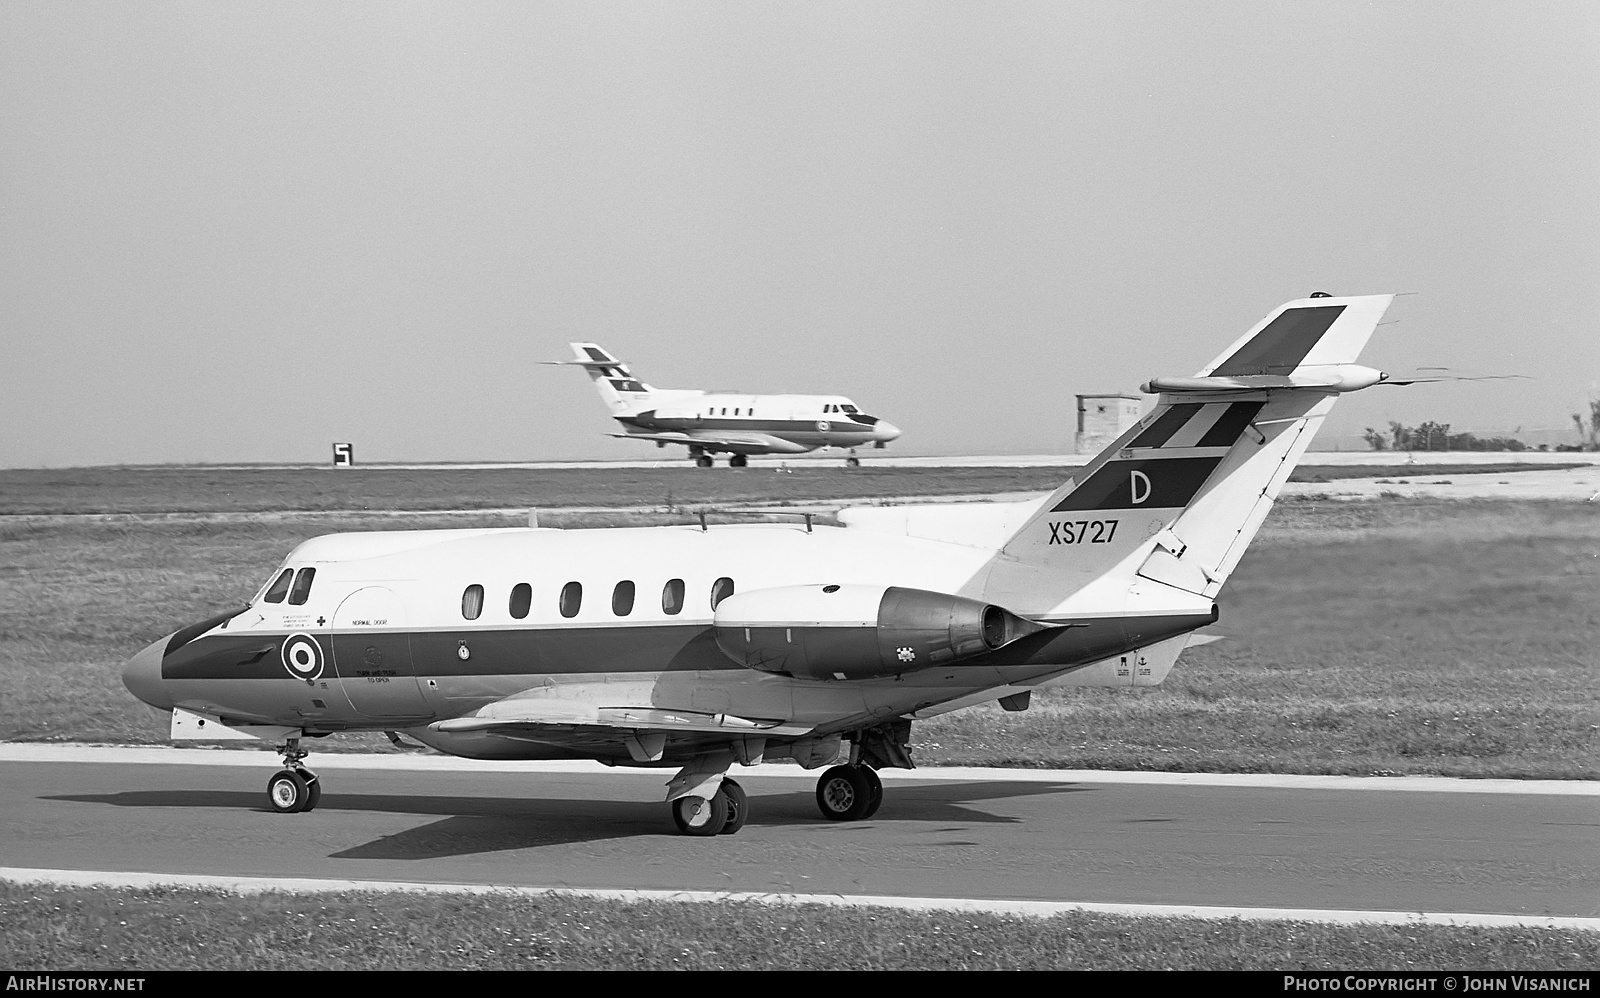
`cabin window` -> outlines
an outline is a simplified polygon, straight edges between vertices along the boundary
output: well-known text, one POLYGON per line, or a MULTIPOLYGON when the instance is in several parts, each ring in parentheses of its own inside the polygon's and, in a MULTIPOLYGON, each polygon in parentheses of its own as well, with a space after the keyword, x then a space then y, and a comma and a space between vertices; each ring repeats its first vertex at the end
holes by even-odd
POLYGON ((631 581, 625 580, 617 583, 613 592, 612 609, 615 616, 626 616, 630 614, 633 608, 635 597, 635 584, 631 581))
POLYGON ((684 604, 685 584, 682 579, 671 579, 664 585, 662 593, 662 611, 668 615, 676 615, 680 613, 684 604))
POLYGON ((711 587, 710 600, 710 605, 713 610, 724 600, 734 594, 735 588, 733 580, 727 577, 717 578, 711 587))
POLYGON ((855 413, 859 411, 855 405, 847 404, 840 406, 845 413, 855 413))
POLYGON ((279 603, 283 601, 288 592, 294 573, 292 569, 284 569, 282 573, 274 580, 264 596, 264 601, 270 603, 279 603))
POLYGON ((578 614, 582 601, 582 587, 581 583, 574 581, 566 584, 563 588, 560 595, 559 609, 562 616, 568 618, 574 617, 578 614))
POLYGON ((316 569, 308 567, 300 569, 296 576, 288 598, 288 603, 292 605, 302 605, 306 603, 315 577, 316 569))
POLYGON ((482 612, 484 596, 483 585, 473 584, 466 587, 463 593, 461 608, 462 614, 465 619, 472 620, 477 619, 482 612))
POLYGON ((509 612, 512 618, 522 620, 528 615, 531 605, 531 585, 526 583, 519 583, 512 588, 509 601, 509 612))

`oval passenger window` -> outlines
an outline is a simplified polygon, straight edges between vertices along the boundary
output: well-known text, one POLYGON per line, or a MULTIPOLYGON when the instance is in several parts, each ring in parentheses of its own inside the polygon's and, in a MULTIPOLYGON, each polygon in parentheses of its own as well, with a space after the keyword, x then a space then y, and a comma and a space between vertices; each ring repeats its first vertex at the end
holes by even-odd
POLYGON ((625 580, 617 583, 613 593, 612 608, 615 616, 626 616, 630 614, 635 600, 635 584, 631 581, 625 580))
POLYGON ((509 603, 509 613, 515 619, 523 619, 528 615, 531 605, 531 585, 526 583, 519 583, 512 588, 509 603))
POLYGON ((462 614, 465 619, 472 620, 476 619, 480 616, 483 606, 484 592, 483 585, 473 584, 465 588, 462 599, 462 614))
POLYGON ((733 594, 735 589, 733 579, 726 577, 716 579, 712 586, 710 597, 710 605, 713 610, 724 600, 733 594))
POLYGON ((684 604, 685 585, 683 579, 671 579, 665 584, 662 594, 662 608, 664 613, 668 615, 676 615, 680 613, 684 604))
POLYGON ((568 618, 574 617, 578 614, 582 600, 582 588, 581 583, 574 581, 566 584, 563 588, 560 595, 559 609, 562 616, 568 618))

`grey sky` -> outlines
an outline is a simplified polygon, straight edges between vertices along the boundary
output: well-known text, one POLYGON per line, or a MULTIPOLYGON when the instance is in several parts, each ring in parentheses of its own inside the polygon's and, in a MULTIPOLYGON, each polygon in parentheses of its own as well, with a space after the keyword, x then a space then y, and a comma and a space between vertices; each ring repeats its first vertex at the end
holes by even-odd
POLYGON ((1279 302, 1309 293, 1420 292, 1399 300, 1364 359, 1394 372, 1444 364, 1467 374, 1520 373, 1536 380, 1373 389, 1339 403, 1325 434, 1431 418, 1482 431, 1563 426, 1600 388, 1600 4, 1568 3, 110 3, 7 0, 0 9, 0 466, 209 461, 326 461, 331 441, 354 440, 361 460, 639 458, 682 454, 604 438, 610 420, 583 376, 535 362, 566 356, 569 339, 599 340, 657 386, 839 392, 903 427, 899 453, 1061 452, 1070 449, 1074 393, 1129 390, 1151 375, 1188 375, 1279 302))

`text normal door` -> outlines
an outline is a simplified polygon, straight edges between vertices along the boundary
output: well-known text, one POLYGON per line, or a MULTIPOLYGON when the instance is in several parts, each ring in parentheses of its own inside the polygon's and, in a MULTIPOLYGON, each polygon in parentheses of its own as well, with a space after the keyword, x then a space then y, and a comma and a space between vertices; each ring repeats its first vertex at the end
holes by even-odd
POLYGON ((415 677, 403 606, 395 593, 383 587, 367 587, 354 592, 339 605, 334 617, 332 642, 336 669, 350 703, 362 715, 375 718, 421 718, 433 716, 415 677))

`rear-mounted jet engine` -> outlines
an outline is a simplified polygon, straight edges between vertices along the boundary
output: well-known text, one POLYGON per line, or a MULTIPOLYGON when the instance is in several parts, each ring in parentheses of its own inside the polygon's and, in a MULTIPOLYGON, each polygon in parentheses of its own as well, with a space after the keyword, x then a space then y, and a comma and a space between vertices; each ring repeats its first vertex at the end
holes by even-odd
POLYGON ((732 660, 755 670, 814 680, 861 680, 888 677, 967 660, 999 649, 1048 626, 1024 619, 1001 607, 949 594, 900 587, 856 585, 809 585, 763 589, 732 596, 718 605, 714 617, 717 645, 732 660))

